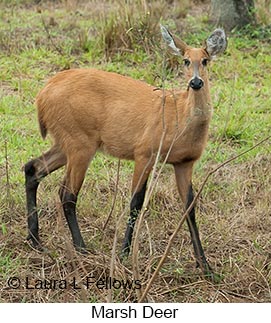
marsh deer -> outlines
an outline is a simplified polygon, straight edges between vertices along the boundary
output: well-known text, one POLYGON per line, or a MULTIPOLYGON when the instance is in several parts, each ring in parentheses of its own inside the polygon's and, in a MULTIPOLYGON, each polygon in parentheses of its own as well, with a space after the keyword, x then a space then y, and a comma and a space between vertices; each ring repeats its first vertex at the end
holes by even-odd
MULTIPOLYGON (((207 69, 207 65, 212 58, 226 49, 227 41, 223 30, 217 29, 211 34, 202 48, 193 48, 169 32, 165 27, 161 26, 162 36, 174 54, 183 57, 185 77, 188 83, 187 89, 179 92, 160 90, 143 82, 114 73, 93 69, 73 69, 60 72, 50 79, 45 87, 41 90, 36 99, 40 129, 43 138, 49 133, 54 141, 52 148, 41 156, 28 162, 25 166, 25 178, 28 218, 28 238, 35 247, 39 247, 38 218, 36 199, 37 189, 42 178, 66 164, 66 170, 64 180, 59 192, 64 212, 72 237, 75 248, 83 253, 87 249, 80 232, 76 216, 76 204, 78 195, 88 167, 97 150, 101 151, 121 159, 135 160, 135 164, 132 185, 132 197, 130 205, 130 215, 122 248, 122 255, 129 255, 135 222, 144 200, 148 177, 152 169, 158 150, 161 158, 174 167, 179 194, 187 209, 193 199, 192 178, 193 165, 200 157, 206 145, 209 124, 212 114, 212 110, 207 69), (159 148, 162 132, 164 136, 162 144, 159 148)), ((193 207, 187 218, 197 263, 202 269, 205 275, 209 276, 212 271, 205 257, 199 236, 195 218, 195 211, 193 207)))

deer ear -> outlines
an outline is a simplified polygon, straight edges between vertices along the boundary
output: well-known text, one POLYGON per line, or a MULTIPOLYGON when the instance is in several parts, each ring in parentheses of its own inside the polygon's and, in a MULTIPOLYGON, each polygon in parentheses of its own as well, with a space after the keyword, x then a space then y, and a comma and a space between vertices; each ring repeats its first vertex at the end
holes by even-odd
POLYGON ((163 25, 160 25, 161 33, 163 38, 167 44, 173 52, 174 55, 179 55, 177 56, 183 55, 185 51, 188 47, 185 42, 184 42, 177 37, 172 35, 163 25))
POLYGON ((208 53, 210 57, 213 57, 219 54, 221 54, 226 50, 227 46, 227 38, 225 33, 223 29, 216 29, 207 39, 205 42, 205 49, 207 53, 208 53))

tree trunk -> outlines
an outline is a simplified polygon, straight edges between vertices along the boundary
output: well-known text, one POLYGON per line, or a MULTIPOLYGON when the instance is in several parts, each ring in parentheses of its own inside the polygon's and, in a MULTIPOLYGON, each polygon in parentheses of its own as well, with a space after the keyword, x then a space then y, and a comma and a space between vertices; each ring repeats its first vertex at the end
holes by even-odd
POLYGON ((241 28, 249 24, 255 23, 254 0, 211 0, 211 21, 218 26, 222 27, 228 31, 232 30, 234 28, 241 28))

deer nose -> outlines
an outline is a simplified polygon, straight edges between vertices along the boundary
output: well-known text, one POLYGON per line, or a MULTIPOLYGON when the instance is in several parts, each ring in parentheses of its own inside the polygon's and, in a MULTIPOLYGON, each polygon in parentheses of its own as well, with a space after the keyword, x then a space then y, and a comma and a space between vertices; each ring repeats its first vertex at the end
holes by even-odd
POLYGON ((194 77, 189 83, 189 85, 192 89, 197 90, 201 89, 203 87, 204 83, 202 79, 198 77, 194 77))

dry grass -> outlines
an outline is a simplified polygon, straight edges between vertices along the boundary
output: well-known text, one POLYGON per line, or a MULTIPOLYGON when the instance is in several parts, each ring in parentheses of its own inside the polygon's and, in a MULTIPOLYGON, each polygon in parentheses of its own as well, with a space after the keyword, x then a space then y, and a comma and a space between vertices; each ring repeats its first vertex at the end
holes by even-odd
MULTIPOLYGON (((237 165, 229 165, 213 175, 198 203, 198 217, 202 239, 209 260, 216 272, 223 277, 219 284, 213 284, 201 278, 200 270, 195 267, 189 235, 185 226, 180 232, 172 247, 170 254, 160 273, 147 296, 149 301, 164 302, 270 302, 271 267, 270 262, 270 239, 271 213, 270 196, 271 178, 269 170, 270 158, 260 157, 254 161, 237 165)), ((131 302, 136 301, 136 290, 124 289, 99 289, 94 284, 87 290, 83 284, 88 276, 94 276, 93 281, 109 278, 112 245, 118 216, 127 208, 128 178, 120 172, 119 194, 113 216, 104 231, 101 230, 111 207, 110 203, 114 194, 114 185, 100 186, 89 192, 89 186, 93 186, 93 180, 88 180, 81 193, 80 200, 87 200, 88 207, 79 206, 79 219, 84 237, 96 252, 84 257, 76 253, 70 243, 70 236, 55 192, 51 193, 52 185, 49 181, 41 187, 42 195, 51 196, 46 202, 40 218, 41 238, 48 251, 41 254, 31 248, 24 240, 26 231, 24 209, 14 206, 8 210, 3 210, 13 230, 1 235, 1 253, 6 256, 7 263, 2 265, 9 271, 2 272, 1 289, 1 301, 16 302, 71 302, 106 301, 109 293, 112 293, 113 301, 131 302), (29 290, 25 282, 27 276, 33 286, 36 279, 47 280, 65 280, 71 284, 74 278, 81 289, 75 289, 72 285, 63 290, 58 288, 47 290, 29 290), (14 276, 19 277, 22 283, 20 288, 15 290, 9 289, 7 285, 8 279, 14 276), (8 258, 9 250, 12 250, 12 257, 8 258), (99 202, 91 203, 94 198, 99 202)), ((160 179, 156 192, 153 197, 140 237, 139 257, 140 269, 140 281, 143 288, 150 278, 165 247, 169 237, 177 225, 181 207, 174 184, 174 176, 167 168, 160 179)), ((131 258, 123 264, 116 262, 113 277, 118 280, 133 281, 131 258)), ((123 222, 118 234, 117 252, 119 249, 125 224, 123 222)), ((114 182, 115 166, 108 173, 110 183, 114 182)))

